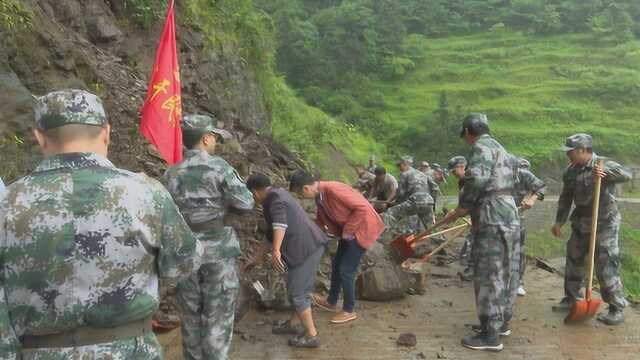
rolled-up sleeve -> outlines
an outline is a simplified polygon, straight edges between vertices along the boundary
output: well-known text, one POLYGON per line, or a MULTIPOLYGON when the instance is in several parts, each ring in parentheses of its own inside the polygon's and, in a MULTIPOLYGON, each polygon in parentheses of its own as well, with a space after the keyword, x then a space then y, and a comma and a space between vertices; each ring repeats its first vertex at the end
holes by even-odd
POLYGON ((269 207, 272 223, 272 229, 288 229, 288 221, 287 217, 286 204, 280 199, 276 199, 272 201, 269 207))

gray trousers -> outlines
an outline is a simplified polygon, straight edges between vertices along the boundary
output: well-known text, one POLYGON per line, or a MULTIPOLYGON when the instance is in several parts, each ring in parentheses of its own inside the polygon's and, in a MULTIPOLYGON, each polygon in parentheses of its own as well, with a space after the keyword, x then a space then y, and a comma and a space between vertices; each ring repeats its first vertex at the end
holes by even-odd
POLYGON ((287 289, 290 302, 292 303, 297 313, 299 313, 307 309, 311 306, 311 295, 315 289, 315 282, 317 269, 325 250, 325 246, 321 246, 301 264, 295 267, 290 267, 287 272, 287 289))

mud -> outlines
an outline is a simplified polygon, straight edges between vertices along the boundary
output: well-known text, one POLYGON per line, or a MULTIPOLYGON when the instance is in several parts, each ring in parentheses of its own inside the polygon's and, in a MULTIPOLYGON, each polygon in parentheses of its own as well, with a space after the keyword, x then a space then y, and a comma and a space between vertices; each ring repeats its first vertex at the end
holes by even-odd
MULTIPOLYGON (((285 312, 251 312, 237 325, 230 358, 239 360, 272 359, 441 359, 558 359, 593 360, 597 359, 618 360, 640 359, 640 313, 631 307, 626 310, 626 323, 617 327, 607 327, 594 320, 578 326, 563 325, 563 314, 551 312, 551 306, 562 297, 562 279, 557 275, 530 266, 526 274, 527 295, 518 299, 516 319, 512 323, 513 335, 503 339, 505 348, 501 353, 493 354, 464 349, 460 344, 460 339, 471 331, 470 327, 476 320, 471 283, 460 281, 455 274, 462 269, 457 263, 442 266, 430 265, 425 295, 411 295, 402 300, 382 303, 359 301, 357 307, 358 319, 352 323, 332 326, 329 322, 330 314, 314 308, 314 315, 322 341, 321 348, 310 350, 293 349, 287 346, 287 336, 271 335, 271 322, 289 316, 285 312), (418 339, 416 347, 400 347, 395 343, 401 333, 414 333, 418 339)), ((167 360, 181 359, 179 330, 159 337, 165 347, 167 360)))

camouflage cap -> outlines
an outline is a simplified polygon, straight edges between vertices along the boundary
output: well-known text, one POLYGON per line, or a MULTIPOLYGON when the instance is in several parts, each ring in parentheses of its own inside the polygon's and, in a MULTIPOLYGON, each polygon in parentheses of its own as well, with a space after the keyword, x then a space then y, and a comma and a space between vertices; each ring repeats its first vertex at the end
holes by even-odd
POLYGON ((425 161, 423 161, 420 166, 423 167, 430 167, 430 166, 429 162, 425 161))
POLYGON ((460 134, 460 138, 464 136, 466 130, 476 129, 480 128, 484 128, 489 129, 489 121, 486 115, 482 113, 471 113, 463 118, 461 130, 460 134))
POLYGON ((529 169, 531 165, 529 161, 528 160, 524 158, 520 158, 518 161, 518 164, 520 168, 525 169, 529 169))
POLYGON ((222 143, 226 140, 230 140, 232 136, 230 132, 226 130, 217 128, 214 125, 214 119, 210 116, 206 115, 192 114, 188 114, 183 117, 181 125, 182 130, 185 131, 202 132, 203 134, 209 132, 216 134, 220 136, 222 143))
POLYGON ((375 155, 370 155, 369 160, 370 161, 375 161, 376 159, 375 155))
POLYGON ((449 160, 447 167, 449 171, 453 170, 456 166, 462 165, 466 166, 467 164, 466 158, 463 156, 455 156, 449 160))
POLYGON ((107 124, 107 120, 102 101, 95 95, 83 90, 70 89, 68 90, 54 91, 43 96, 35 98, 34 109, 36 123, 39 129, 46 130, 70 124, 79 124, 86 125, 103 126, 107 124))
POLYGON ((580 133, 569 136, 566 139, 565 145, 560 148, 566 152, 571 150, 583 148, 590 149, 592 148, 592 138, 590 135, 583 133, 580 133))
POLYGON ((404 163, 411 165, 413 164, 413 157, 408 155, 404 155, 406 156, 401 156, 396 162, 397 165, 404 163))
POLYGON ((441 165, 437 163, 434 163, 431 165, 432 169, 436 170, 440 170, 442 169, 441 165))

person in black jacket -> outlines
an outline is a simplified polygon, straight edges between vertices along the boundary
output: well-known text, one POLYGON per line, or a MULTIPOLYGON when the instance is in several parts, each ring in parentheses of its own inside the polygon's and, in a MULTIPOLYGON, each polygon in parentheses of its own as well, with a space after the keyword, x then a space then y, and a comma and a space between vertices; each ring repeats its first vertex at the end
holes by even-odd
MULTIPOLYGON (((267 224, 267 239, 271 246, 272 262, 273 268, 277 271, 287 273, 287 287, 289 298, 295 309, 295 314, 288 320, 274 326, 273 332, 277 334, 289 334, 297 336, 289 340, 289 345, 295 347, 318 347, 320 343, 312 315, 311 306, 311 295, 314 291, 316 271, 326 247, 328 240, 324 233, 309 217, 301 206, 287 190, 271 186, 270 178, 262 174, 253 174, 248 178, 247 187, 252 193, 256 203, 262 205, 264 218, 267 224)), ((265 246, 250 263, 254 263, 268 250, 265 246)))

